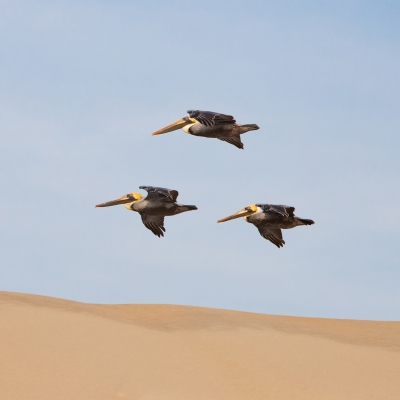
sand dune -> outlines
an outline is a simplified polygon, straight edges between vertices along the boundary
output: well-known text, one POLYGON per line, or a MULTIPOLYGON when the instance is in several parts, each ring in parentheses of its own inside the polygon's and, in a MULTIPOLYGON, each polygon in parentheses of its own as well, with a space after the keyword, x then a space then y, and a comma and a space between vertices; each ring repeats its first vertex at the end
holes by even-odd
POLYGON ((381 322, 321 319, 274 316, 195 307, 160 305, 101 305, 87 304, 34 295, 0 292, 0 399, 76 400, 81 399, 139 399, 144 400, 167 399, 231 399, 363 399, 400 399, 400 322, 381 322))

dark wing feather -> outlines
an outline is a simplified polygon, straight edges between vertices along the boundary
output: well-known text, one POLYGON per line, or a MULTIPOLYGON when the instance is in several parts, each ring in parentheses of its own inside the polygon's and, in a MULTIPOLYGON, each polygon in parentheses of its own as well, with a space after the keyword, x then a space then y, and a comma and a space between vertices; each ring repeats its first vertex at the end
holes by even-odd
POLYGON ((294 207, 282 205, 262 204, 257 204, 255 205, 259 207, 265 212, 273 212, 287 218, 294 217, 294 213, 295 209, 294 207))
POLYGON ((161 198, 165 201, 176 202, 177 198, 179 194, 178 191, 165 188, 148 186, 140 186, 139 188, 147 191, 148 193, 146 199, 151 201, 154 200, 158 200, 161 198))
POLYGON ((154 215, 150 215, 142 213, 141 214, 142 221, 146 228, 147 228, 152 231, 155 235, 159 237, 164 236, 165 229, 164 226, 164 216, 154 215))
POLYGON ((221 140, 229 143, 235 146, 240 149, 244 149, 244 146, 240 138, 240 136, 228 136, 224 137, 216 137, 221 140))
POLYGON ((233 124, 236 122, 233 116, 207 111, 195 110, 188 110, 187 112, 190 117, 196 119, 200 123, 205 126, 210 127, 220 124, 233 124))
POLYGON ((261 225, 257 227, 262 237, 268 240, 278 247, 278 248, 282 247, 285 243, 284 239, 283 241, 282 233, 281 229, 274 227, 262 225, 261 225))

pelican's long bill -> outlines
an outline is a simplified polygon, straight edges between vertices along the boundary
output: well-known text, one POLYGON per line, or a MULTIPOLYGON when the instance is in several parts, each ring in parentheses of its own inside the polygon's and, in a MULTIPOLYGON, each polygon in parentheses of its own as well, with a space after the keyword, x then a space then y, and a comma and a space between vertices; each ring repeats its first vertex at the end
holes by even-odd
POLYGON ((181 119, 157 131, 152 134, 153 135, 163 134, 169 132, 180 129, 189 124, 193 124, 193 122, 189 117, 185 117, 181 119))
POLYGON ((128 203, 134 202, 136 200, 133 194, 131 193, 128 194, 114 200, 99 204, 95 206, 96 208, 101 207, 106 207, 118 205, 128 203))
POLYGON ((257 208, 254 206, 249 206, 245 208, 225 218, 218 220, 217 223, 225 222, 230 220, 238 218, 247 216, 253 214, 257 211, 257 208))

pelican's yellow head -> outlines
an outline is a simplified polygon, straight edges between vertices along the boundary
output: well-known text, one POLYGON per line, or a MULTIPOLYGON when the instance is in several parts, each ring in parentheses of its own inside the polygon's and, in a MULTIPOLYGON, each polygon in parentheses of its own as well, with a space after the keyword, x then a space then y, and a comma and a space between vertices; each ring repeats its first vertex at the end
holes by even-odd
POLYGON ((157 135, 162 134, 176 130, 181 129, 181 128, 187 133, 188 133, 188 129, 189 127, 197 122, 197 120, 193 118, 187 116, 153 133, 152 135, 157 135))
POLYGON ((246 219, 248 216, 256 213, 260 211, 259 207, 253 204, 248 206, 229 216, 225 218, 218 220, 217 223, 224 222, 234 219, 242 217, 246 219))
POLYGON ((131 209, 130 206, 133 203, 142 199, 142 195, 141 194, 136 192, 133 192, 128 194, 114 200, 99 204, 94 207, 106 207, 123 204, 127 209, 131 209))

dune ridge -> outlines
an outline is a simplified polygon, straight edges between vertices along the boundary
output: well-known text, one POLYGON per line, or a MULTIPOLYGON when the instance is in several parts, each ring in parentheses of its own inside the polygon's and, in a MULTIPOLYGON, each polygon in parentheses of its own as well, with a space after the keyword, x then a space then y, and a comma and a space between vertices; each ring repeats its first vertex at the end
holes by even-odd
POLYGON ((400 322, 344 320, 279 316, 196 307, 168 305, 111 305, 89 304, 30 294, 0 292, 0 398, 13 399, 224 399, 400 399, 400 322))

